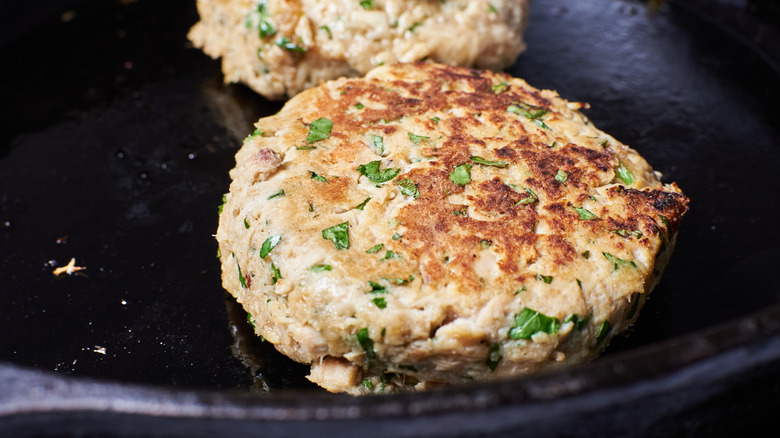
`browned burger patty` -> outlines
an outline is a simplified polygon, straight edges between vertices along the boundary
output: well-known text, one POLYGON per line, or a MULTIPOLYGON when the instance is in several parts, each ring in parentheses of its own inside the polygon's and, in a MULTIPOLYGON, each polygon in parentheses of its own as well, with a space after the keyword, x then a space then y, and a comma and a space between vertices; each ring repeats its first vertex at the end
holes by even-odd
POLYGON ((278 114, 259 120, 239 152, 217 232, 225 287, 249 312, 259 334, 292 359, 312 365, 310 379, 331 391, 360 394, 514 376, 591 359, 637 318, 638 311, 659 279, 671 253, 688 200, 673 183, 666 185, 637 152, 594 127, 580 111, 582 104, 564 101, 553 91, 535 89, 522 80, 507 75, 427 63, 384 65, 360 79, 339 79, 304 92, 289 101, 278 114))

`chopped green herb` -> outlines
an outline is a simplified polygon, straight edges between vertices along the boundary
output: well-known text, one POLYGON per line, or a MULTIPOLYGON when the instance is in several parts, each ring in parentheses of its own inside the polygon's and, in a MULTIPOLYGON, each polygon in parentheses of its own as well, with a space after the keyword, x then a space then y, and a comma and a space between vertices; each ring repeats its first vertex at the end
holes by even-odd
POLYGON ((367 250, 366 249, 366 253, 376 253, 380 251, 384 246, 384 244, 378 244, 374 246, 367 250))
POLYGON ((393 237, 392 235, 392 240, 398 240, 402 238, 402 235, 398 233, 394 233, 393 237))
POLYGON ((327 179, 324 177, 310 170, 309 173, 311 178, 322 182, 327 182, 327 179))
POLYGON ((262 0, 258 5, 257 11, 259 16, 259 21, 258 25, 259 35, 261 38, 265 38, 269 36, 273 35, 277 32, 275 28, 268 20, 270 15, 266 7, 266 0, 262 0))
POLYGON ((588 249, 587 251, 586 249, 586 251, 582 253, 582 255, 585 259, 589 259, 590 254, 588 249))
POLYGON ((380 169, 381 161, 377 160, 376 161, 372 161, 366 164, 362 164, 358 166, 358 171, 363 175, 369 178, 372 182, 379 183, 388 181, 396 177, 401 170, 397 168, 392 168, 380 169))
POLYGON ((331 240, 334 244, 336 248, 340 250, 349 248, 349 222, 344 222, 342 223, 322 230, 322 237, 327 240, 331 240))
POLYGON ((524 285, 519 289, 514 292, 515 296, 516 295, 522 292, 527 290, 527 289, 526 285, 524 285))
POLYGON ((577 284, 578 284, 579 288, 582 289, 582 283, 579 279, 575 279, 577 284))
POLYGON ((283 36, 274 42, 278 46, 283 49, 293 52, 306 53, 306 48, 299 45, 291 41, 288 36, 283 36))
POLYGON ((295 148, 297 149, 295 150, 311 150, 318 149, 314 146, 300 146, 295 148))
MULTIPOLYGON (((659 216, 662 221, 664 225, 667 229, 668 231, 670 228, 670 223, 669 218, 663 215, 659 215, 659 216)), ((223 199, 224 201, 224 196, 223 199)))
POLYGON ((328 35, 329 38, 332 39, 332 33, 330 29, 327 25, 323 25, 318 28, 319 29, 325 31, 328 35))
POLYGON ((523 116, 531 120, 540 127, 544 129, 550 130, 551 128, 544 123, 541 119, 544 116, 549 112, 544 109, 532 107, 524 103, 521 103, 517 105, 511 105, 507 107, 507 111, 523 116))
POLYGON ((372 298, 372 302, 379 308, 382 309, 386 308, 387 303, 385 297, 377 297, 373 299, 372 298))
POLYGON ((597 216, 588 210, 584 208, 578 207, 572 207, 577 213, 579 217, 579 219, 584 220, 599 220, 598 216, 597 216))
POLYGON ((279 243, 281 239, 281 235, 272 235, 267 238, 263 243, 261 247, 260 254, 260 258, 265 258, 275 247, 279 243))
POLYGON ((535 278, 540 281, 542 281, 547 284, 549 284, 552 282, 553 278, 552 276, 547 276, 539 274, 536 274, 535 278))
POLYGON ((359 210, 363 210, 366 205, 371 199, 371 197, 367 197, 362 203, 355 207, 355 209, 359 210))
POLYGON ((267 198, 268 200, 283 196, 285 195, 284 189, 279 191, 271 195, 267 198))
POLYGON ((356 336, 359 343, 366 355, 369 360, 374 359, 376 355, 374 350, 374 346, 373 341, 369 338, 368 328, 362 328, 357 332, 356 336))
POLYGON ((496 369, 499 363, 503 359, 500 350, 500 344, 494 342, 491 346, 488 351, 488 355, 486 361, 486 363, 490 370, 493 371, 496 369))
POLYGON ((440 120, 440 118, 436 116, 435 116, 430 119, 434 124, 438 124, 438 123, 440 120))
POLYGON ((387 292, 386 287, 376 282, 370 281, 368 281, 369 285, 372 289, 368 292, 374 294, 382 293, 386 293, 387 292))
POLYGON ((329 138, 333 124, 329 119, 323 117, 316 120, 310 123, 309 128, 309 132, 306 141, 309 143, 311 143, 329 138))
POLYGON ((381 259, 379 260, 384 261, 394 259, 398 259, 402 257, 398 254, 390 250, 387 250, 384 257, 381 259))
POLYGON ((259 129, 256 129, 253 133, 247 136, 243 141, 243 143, 247 143, 248 142, 254 138, 259 136, 261 137, 263 136, 263 132, 259 129))
POLYGON ((232 254, 236 262, 238 270, 238 275, 240 283, 242 288, 247 288, 247 282, 245 277, 243 276, 241 268, 239 263, 237 259, 234 254, 232 254))
POLYGON ((412 196, 415 200, 421 195, 416 185, 413 180, 407 178, 407 179, 396 180, 395 183, 399 186, 400 190, 403 195, 412 196))
POLYGON ((617 177, 622 180, 625 184, 630 185, 635 181, 634 177, 628 168, 624 164, 622 161, 619 161, 619 165, 616 171, 617 177))
POLYGON ((248 229, 250 228, 250 225, 247 219, 245 217, 244 220, 243 220, 245 228, 248 229))
POLYGON ((491 13, 498 13, 498 11, 494 5, 490 4, 488 6, 488 12, 491 13))
POLYGON ((565 185, 567 180, 568 176, 567 172, 564 171, 559 169, 555 176, 555 180, 565 185))
POLYGON ((570 314, 564 321, 564 323, 572 322, 575 328, 579 331, 583 330, 585 328, 592 317, 592 313, 581 319, 579 317, 577 314, 570 314))
POLYGON ((480 242, 481 247, 484 249, 486 249, 492 246, 492 242, 490 240, 486 239, 482 239, 480 242))
POLYGON ((361 385, 369 389, 374 389, 374 385, 372 381, 370 379, 366 378, 361 381, 361 385))
POLYGON ((372 9, 374 5, 373 0, 361 0, 359 3, 362 8, 367 10, 372 9))
POLYGON ((408 29, 409 32, 413 32, 417 27, 421 25, 421 23, 419 22, 414 22, 408 29))
POLYGON ((248 313, 246 319, 247 323, 251 325, 251 326, 254 330, 256 327, 255 323, 252 318, 252 314, 248 313))
POLYGON ((385 150, 384 148, 383 137, 376 135, 370 134, 371 142, 370 146, 374 152, 378 155, 382 156, 385 150))
POLYGON ((508 88, 508 84, 504 81, 502 80, 499 84, 495 84, 491 86, 492 91, 496 94, 498 94, 504 91, 508 88))
POLYGON ((384 279, 392 284, 399 285, 401 285, 410 282, 414 280, 414 276, 410 274, 407 278, 386 278, 384 279))
POLYGON ((410 132, 408 132, 408 136, 413 143, 414 145, 418 145, 420 141, 425 140, 429 140, 429 137, 425 136, 417 135, 410 132))
POLYGON ((221 201, 222 199, 222 203, 218 206, 218 213, 220 213, 221 214, 226 203, 227 202, 226 197, 227 196, 222 196, 221 201))
POLYGON ((470 156, 470 160, 478 164, 489 166, 493 166, 501 168, 505 167, 509 164, 508 163, 500 161, 490 161, 478 156, 470 156))
POLYGON ((364 108, 364 105, 361 103, 359 102, 355 104, 355 108, 359 110, 364 108))
POLYGON ((271 263, 270 268, 271 268, 272 276, 271 278, 272 284, 276 284, 279 279, 282 279, 282 277, 279 270, 274 264, 275 263, 271 263))
POLYGON ((465 163, 454 168, 454 169, 449 175, 449 179, 455 183, 459 185, 464 186, 471 181, 471 172, 470 174, 471 164, 465 163))
POLYGON ((515 204, 516 205, 525 205, 534 203, 538 201, 539 200, 537 195, 529 188, 525 188, 523 189, 529 196, 527 197, 522 199, 515 204))
POLYGON ((642 237, 643 233, 641 231, 637 230, 631 231, 624 229, 619 229, 617 230, 611 230, 610 232, 617 234, 623 237, 629 238, 632 237, 637 238, 637 239, 642 237))
POLYGON ((613 271, 617 271, 621 267, 626 266, 630 266, 636 268, 637 266, 634 261, 629 261, 618 258, 607 252, 603 252, 604 257, 613 265, 613 271))
POLYGON ((611 328, 611 325, 608 320, 604 320, 604 321, 599 328, 596 336, 596 340, 597 344, 601 343, 606 337, 611 328))
POLYGON ((308 268, 309 271, 316 272, 331 271, 332 269, 331 265, 323 264, 315 264, 308 268))
POLYGON ((560 327, 560 323, 557 318, 547 316, 536 311, 526 307, 521 313, 515 316, 515 325, 509 330, 509 337, 513 339, 530 339, 536 333, 542 333, 553 334, 557 332, 560 327))

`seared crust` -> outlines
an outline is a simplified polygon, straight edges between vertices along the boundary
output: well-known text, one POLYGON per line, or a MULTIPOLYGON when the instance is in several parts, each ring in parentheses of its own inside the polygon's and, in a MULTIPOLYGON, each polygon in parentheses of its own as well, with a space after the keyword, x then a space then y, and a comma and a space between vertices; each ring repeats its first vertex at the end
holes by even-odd
POLYGON ((579 110, 584 104, 563 101, 552 91, 536 89, 508 75, 426 63, 390 65, 373 70, 365 79, 338 79, 293 98, 279 113, 256 123, 263 136, 250 137, 239 152, 217 235, 222 256, 223 284, 252 315, 258 333, 294 360, 313 364, 311 379, 332 391, 358 393, 407 387, 511 376, 590 359, 633 320, 662 273, 689 201, 673 183, 664 185, 643 158, 627 146, 595 128, 579 110), (361 166, 379 160, 379 169, 397 169, 388 181, 372 181, 361 166), (554 325, 522 334, 522 312, 539 312, 538 320, 554 325), (326 139, 306 141, 313 125, 322 117, 333 123, 326 139), (349 247, 340 247, 322 231, 340 224, 348 231, 349 247), (265 241, 279 235, 277 244, 264 258, 257 254, 265 241))

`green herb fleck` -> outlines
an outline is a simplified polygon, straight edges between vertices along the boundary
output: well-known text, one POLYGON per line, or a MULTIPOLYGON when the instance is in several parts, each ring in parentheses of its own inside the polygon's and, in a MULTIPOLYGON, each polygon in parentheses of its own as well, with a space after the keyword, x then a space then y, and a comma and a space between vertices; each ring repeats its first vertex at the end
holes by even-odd
POLYGON ((263 243, 261 247, 260 254, 260 258, 265 258, 275 247, 279 243, 281 239, 281 235, 272 235, 267 238, 263 243))
POLYGON ((600 326, 599 328, 596 336, 596 340, 597 344, 601 343, 606 337, 609 332, 611 328, 611 325, 608 320, 605 320, 600 326))
POLYGON ((361 385, 369 389, 374 389, 374 385, 372 381, 370 379, 366 378, 361 381, 361 385))
POLYGON ((327 240, 331 240, 334 244, 336 248, 340 250, 349 248, 349 222, 344 222, 342 223, 322 230, 322 237, 327 240))
POLYGON ((370 134, 371 142, 371 147, 374 152, 378 155, 382 156, 385 150, 384 148, 383 137, 376 135, 370 134))
POLYGON ((619 161, 619 165, 616 171, 617 177, 622 180, 625 184, 630 185, 635 181, 634 177, 628 168, 624 164, 622 161, 619 161))
POLYGON ((246 229, 249 229, 250 227, 250 225, 247 219, 245 217, 243 221, 243 222, 246 229))
POLYGON ((291 41, 288 36, 283 36, 276 40, 275 44, 281 48, 293 52, 304 53, 306 52, 306 48, 299 45, 291 41))
POLYGON ((318 149, 314 146, 300 146, 295 148, 297 149, 295 150, 311 150, 318 149))
POLYGON ((282 279, 282 277, 279 270, 274 264, 272 262, 270 266, 272 274, 271 278, 272 284, 276 284, 279 279, 282 279))
POLYGON ((552 282, 553 278, 552 276, 547 276, 539 274, 536 274, 535 278, 540 281, 542 281, 547 284, 549 284, 552 282))
POLYGON ((311 178, 322 182, 327 182, 327 179, 324 177, 310 170, 309 173, 311 178))
POLYGON ((524 103, 520 103, 517 105, 511 105, 507 107, 507 111, 523 116, 532 121, 540 127, 544 129, 550 130, 551 128, 544 123, 541 119, 544 116, 549 112, 545 109, 532 107, 524 103))
POLYGON ((315 264, 308 268, 309 271, 314 272, 332 271, 332 269, 331 265, 325 264, 315 264))
POLYGON ((306 141, 309 143, 311 143, 329 138, 333 124, 329 119, 322 117, 310 123, 309 128, 309 132, 306 141))
POLYGON ((358 210, 363 210, 364 208, 371 199, 371 197, 368 197, 361 203, 354 208, 358 210))
POLYGON ((513 339, 530 339, 536 333, 542 333, 553 334, 557 332, 560 327, 560 323, 557 318, 547 316, 536 311, 526 307, 521 313, 515 316, 515 325, 509 330, 509 337, 513 339))
POLYGON ((261 38, 265 38, 269 36, 273 35, 277 32, 275 28, 268 20, 270 15, 266 7, 266 0, 259 2, 257 10, 259 17, 259 21, 258 25, 259 35, 261 38))
POLYGON ((364 107, 365 106, 361 103, 359 102, 355 104, 355 108, 359 110, 363 109, 364 107))
POLYGON ((490 161, 478 156, 470 156, 470 160, 478 164, 479 164, 487 166, 492 166, 501 168, 505 167, 509 164, 508 163, 500 161, 490 161))
POLYGON ((221 214, 226 203, 227 202, 226 197, 227 196, 222 196, 221 200, 222 202, 218 207, 218 213, 220 213, 221 214))
POLYGON ((588 210, 584 208, 578 207, 572 207, 577 213, 579 217, 579 219, 584 220, 599 220, 598 216, 597 216, 588 210))
POLYGON ((502 80, 499 84, 495 84, 491 86, 492 91, 496 94, 498 94, 504 91, 508 88, 508 83, 502 80))
POLYGON ((380 251, 384 246, 385 245, 380 243, 366 250, 366 253, 376 253, 380 251))
POLYGON ((248 313, 246 319, 247 323, 254 329, 256 328, 255 322, 253 321, 251 313, 248 313))
POLYGON ((582 255, 585 259, 589 259, 590 255, 589 250, 586 250, 586 251, 582 253, 582 255))
POLYGON ((559 169, 555 176, 555 180, 565 185, 567 180, 568 176, 567 172, 564 171, 559 169))
POLYGON ((398 254, 390 250, 387 250, 383 258, 379 260, 384 261, 394 259, 398 259, 402 257, 398 254))
POLYGON ((417 27, 421 25, 421 23, 419 22, 414 22, 408 29, 409 32, 414 32, 414 31, 417 27))
POLYGON ((522 285, 522 287, 514 292, 515 296, 516 295, 522 292, 527 290, 527 286, 526 285, 522 285))
POLYGON ((263 136, 263 132, 259 129, 256 129, 253 133, 247 136, 243 141, 243 143, 247 143, 248 142, 254 138, 260 136, 258 137, 262 137, 263 136))
POLYGON ((386 293, 387 292, 386 287, 376 282, 372 281, 368 281, 369 285, 372 289, 368 292, 374 294, 382 293, 386 293))
POLYGON ((393 237, 392 235, 392 240, 398 240, 402 238, 402 235, 398 233, 394 233, 393 237))
POLYGON ((382 309, 386 308, 387 303, 385 297, 377 297, 373 299, 372 298, 372 302, 379 308, 382 309))
POLYGON ((245 277, 243 276, 241 268, 239 263, 237 259, 234 254, 232 254, 236 262, 238 270, 238 275, 240 283, 242 288, 247 288, 247 282, 245 277))
POLYGON ((285 195, 284 189, 279 191, 271 195, 267 198, 268 200, 283 196, 285 195))
POLYGON ((617 234, 623 237, 629 238, 632 237, 637 238, 637 239, 642 237, 643 235, 642 231, 637 230, 631 231, 624 229, 618 229, 616 230, 611 230, 612 233, 617 234))
POLYGON ((396 180, 395 183, 399 186, 401 194, 411 196, 416 199, 421 195, 416 185, 413 180, 407 178, 407 179, 396 180))
POLYGON ((617 271, 621 267, 626 266, 630 266, 636 268, 637 266, 634 261, 620 259, 620 258, 616 257, 609 253, 603 252, 604 257, 613 265, 613 271, 617 271))
POLYGON ((438 124, 440 120, 441 119, 437 116, 435 116, 430 119, 434 124, 438 124))
POLYGON ((362 8, 367 10, 372 9, 374 5, 373 0, 361 0, 359 3, 362 8))
POLYGON ((362 328, 357 332, 356 336, 359 343, 366 355, 369 360, 374 359, 376 355, 374 350, 374 346, 373 341, 369 338, 368 328, 362 328))
POLYGON ((366 164, 362 164, 358 166, 358 171, 363 175, 369 178, 372 182, 379 183, 388 181, 396 177, 401 170, 397 168, 392 168, 380 169, 381 161, 377 160, 376 161, 372 161, 366 164))
POLYGON ((429 137, 425 136, 417 135, 410 132, 408 132, 408 136, 413 143, 414 145, 418 145, 420 141, 425 140, 429 140, 429 137))
POLYGON ((449 175, 449 179, 455 183, 459 185, 464 186, 471 181, 471 172, 470 174, 471 164, 465 163, 454 168, 454 169, 449 175))
POLYGON ((488 355, 486 361, 486 363, 490 370, 493 371, 496 369, 499 363, 503 359, 500 350, 500 344, 494 342, 491 346, 488 351, 488 355))
POLYGON ((531 204, 537 202, 539 200, 537 195, 529 188, 525 188, 523 189, 528 195, 528 197, 522 199, 515 204, 516 205, 524 205, 531 204))
POLYGON ((572 322, 577 330, 581 331, 585 328, 592 317, 592 314, 590 314, 585 317, 581 319, 577 314, 570 314, 564 321, 564 323, 572 322))

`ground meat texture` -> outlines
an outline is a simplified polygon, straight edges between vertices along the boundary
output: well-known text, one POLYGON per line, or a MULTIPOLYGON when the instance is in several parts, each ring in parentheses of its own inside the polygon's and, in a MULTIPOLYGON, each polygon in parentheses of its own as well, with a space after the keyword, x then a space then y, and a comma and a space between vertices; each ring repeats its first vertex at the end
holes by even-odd
POLYGON ((563 101, 555 92, 535 89, 520 79, 503 74, 430 63, 403 63, 377 67, 364 78, 342 78, 303 92, 289 101, 278 114, 258 120, 256 134, 248 137, 237 154, 216 237, 219 242, 224 286, 252 316, 256 332, 293 360, 313 365, 310 379, 331 391, 355 394, 422 389, 468 381, 505 378, 586 361, 600 354, 612 337, 632 324, 668 261, 689 200, 674 183, 664 184, 639 153, 593 126, 581 111, 586 104, 563 101))
POLYGON ((194 45, 213 58, 221 58, 225 82, 243 82, 259 93, 271 99, 282 99, 327 80, 345 76, 363 75, 376 66, 402 61, 431 60, 453 65, 494 69, 510 66, 524 49, 523 34, 528 18, 529 0, 451 0, 445 1, 393 0, 197 0, 200 21, 190 30, 189 38, 194 45))

